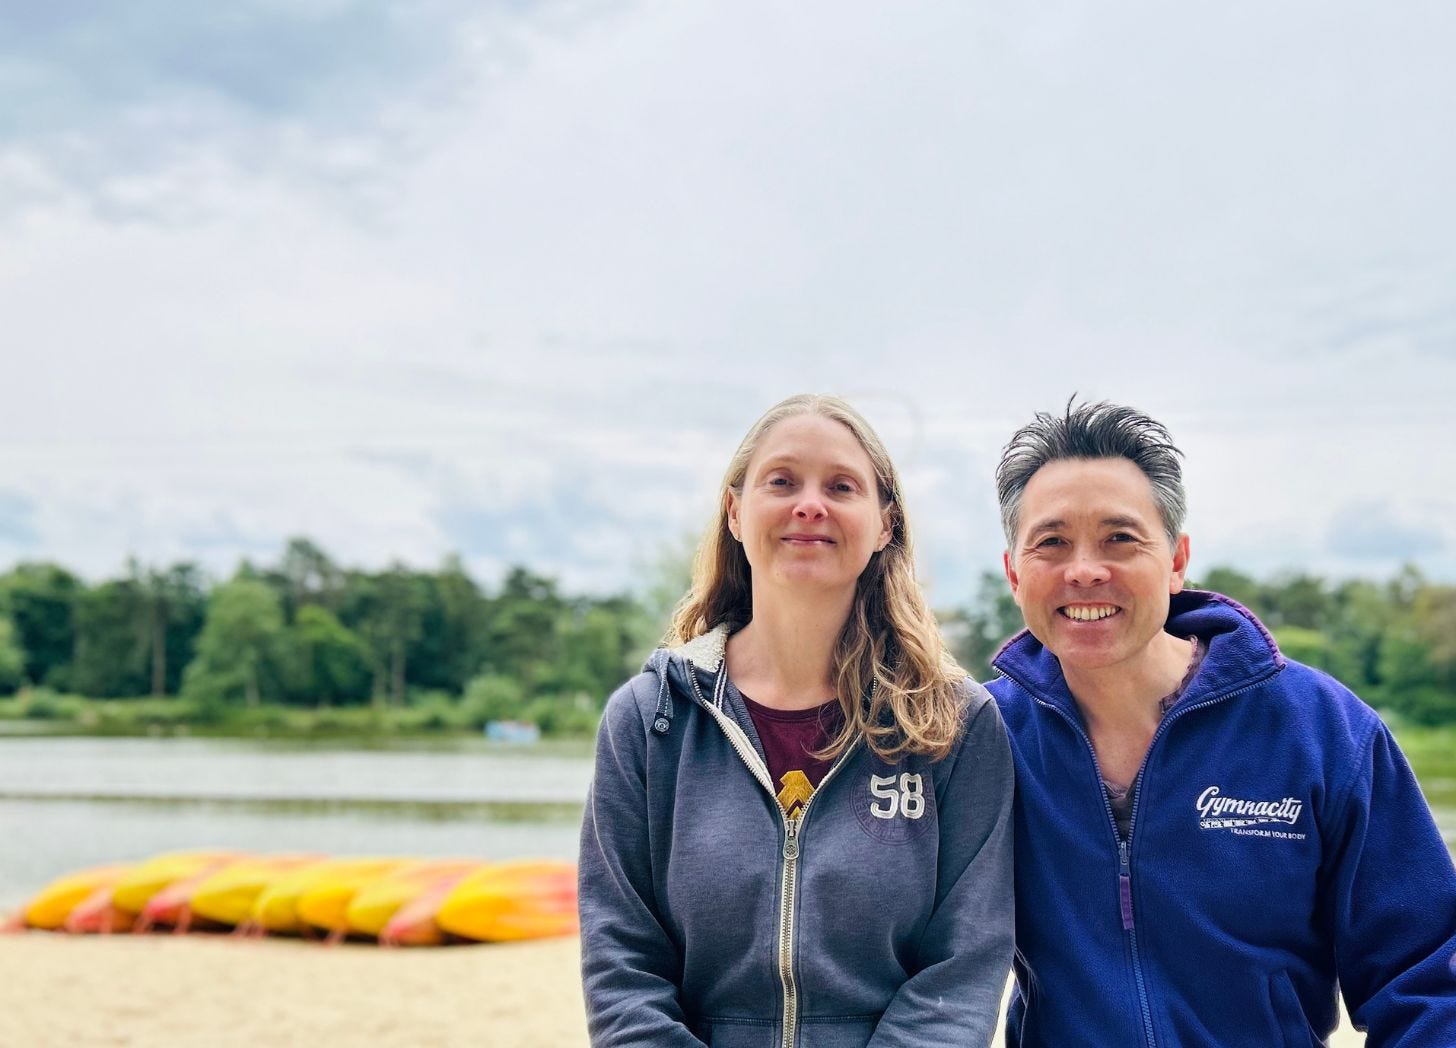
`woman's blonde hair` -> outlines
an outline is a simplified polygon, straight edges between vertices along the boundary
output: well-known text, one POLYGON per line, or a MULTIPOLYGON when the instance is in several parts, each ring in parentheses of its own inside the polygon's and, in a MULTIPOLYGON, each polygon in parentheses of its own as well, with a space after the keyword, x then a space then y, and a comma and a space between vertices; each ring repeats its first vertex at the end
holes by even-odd
POLYGON ((754 424, 731 459, 721 487, 718 518, 709 526, 695 553, 692 586, 675 610, 665 642, 680 645, 725 623, 731 632, 747 625, 753 615, 750 567, 742 546, 727 529, 727 493, 741 496, 749 463, 767 432, 784 419, 812 414, 841 423, 853 434, 870 459, 876 478, 881 506, 892 532, 889 543, 872 557, 859 578, 851 610, 834 651, 836 692, 844 713, 843 727, 819 755, 827 759, 839 755, 862 733, 871 751, 889 763, 908 753, 926 754, 938 759, 949 753, 959 728, 960 707, 954 688, 966 675, 945 648, 938 627, 914 574, 913 547, 897 474, 885 447, 864 418, 843 399, 822 395, 794 395, 771 408, 754 424))

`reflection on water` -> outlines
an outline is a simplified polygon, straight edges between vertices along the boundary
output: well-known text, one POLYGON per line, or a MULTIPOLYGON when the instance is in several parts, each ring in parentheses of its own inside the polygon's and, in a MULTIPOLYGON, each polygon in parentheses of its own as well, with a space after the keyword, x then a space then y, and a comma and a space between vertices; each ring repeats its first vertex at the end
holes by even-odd
POLYGON ((442 802, 521 801, 579 803, 585 794, 592 763, 584 746, 563 753, 560 749, 493 745, 476 739, 426 744, 402 744, 385 749, 343 745, 192 739, 0 737, 0 796, 318 799, 442 802))
POLYGON ((587 747, 504 749, 469 740, 433 745, 409 744, 386 748, 242 742, 236 740, 33 738, 0 738, 0 913, 13 907, 54 876, 87 866, 136 860, 161 851, 198 848, 347 855, 385 854, 487 858, 574 857, 583 796, 591 774, 587 747))

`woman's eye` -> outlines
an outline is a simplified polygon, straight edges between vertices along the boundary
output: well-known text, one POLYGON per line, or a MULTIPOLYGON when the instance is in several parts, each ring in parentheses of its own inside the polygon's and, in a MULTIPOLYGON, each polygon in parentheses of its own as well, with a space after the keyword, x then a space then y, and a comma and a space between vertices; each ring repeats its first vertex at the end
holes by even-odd
POLYGON ((843 481, 835 483, 831 489, 838 493, 853 493, 855 489, 854 485, 848 482, 843 481))
POLYGON ((787 486, 790 482, 788 478, 783 476, 773 476, 768 481, 769 486, 787 486))

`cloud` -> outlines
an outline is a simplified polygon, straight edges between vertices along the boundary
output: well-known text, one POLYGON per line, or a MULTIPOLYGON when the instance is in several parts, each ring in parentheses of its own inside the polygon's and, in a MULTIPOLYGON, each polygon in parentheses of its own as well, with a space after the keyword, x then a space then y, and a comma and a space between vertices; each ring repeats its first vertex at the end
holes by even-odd
POLYGON ((98 214, 113 219, 173 220, 191 216, 199 194, 237 172, 256 178, 324 182, 335 192, 388 179, 390 168, 419 150, 478 85, 508 76, 524 62, 529 34, 589 20, 605 3, 546 2, 474 4, 461 0, 240 0, 225 7, 142 0, 126 4, 0 4, 0 175, 0 198, 11 213, 37 201, 78 199, 98 214))
MULTIPOLYGON (((1072 392, 1134 404, 1168 422, 1188 454, 1197 563, 1226 550, 1240 566, 1330 566, 1327 534, 1352 497, 1396 506, 1405 491, 1456 492, 1456 456, 1391 452, 1450 445, 1456 384, 1455 139, 1434 134, 1456 81, 1444 42, 1456 16, 1438 5, 1396 16, 1349 4, 1235 5, 1198 12, 1133 0, 1092 15, 1074 5, 920 5, 911 10, 870 3, 691 5, 666 0, 469 4, 461 0, 258 0, 179 7, 142 0, 133 5, 3 5, 0 25, 0 212, 0 314, 6 321, 8 424, 0 439, 4 487, 35 505, 28 524, 48 554, 95 576, 134 552, 148 560, 196 555, 224 572, 245 552, 308 533, 345 564, 431 563, 460 546, 484 575, 506 557, 607 590, 631 580, 633 560, 702 527, 723 465, 756 415, 790 392, 843 392, 880 428, 906 478, 925 572, 946 604, 999 563, 991 474, 1000 445, 1037 410, 1056 410, 1072 392)), ((1422 569, 1456 571, 1452 545, 1422 569)), ((1450 503, 1416 519, 1450 519, 1450 503)))
POLYGON ((1351 503, 1331 520, 1328 538, 1328 551, 1334 555, 1354 560, 1393 563, 1427 560, 1446 551, 1448 545, 1446 536, 1434 527, 1414 525, 1401 520, 1388 506, 1377 503, 1351 503))

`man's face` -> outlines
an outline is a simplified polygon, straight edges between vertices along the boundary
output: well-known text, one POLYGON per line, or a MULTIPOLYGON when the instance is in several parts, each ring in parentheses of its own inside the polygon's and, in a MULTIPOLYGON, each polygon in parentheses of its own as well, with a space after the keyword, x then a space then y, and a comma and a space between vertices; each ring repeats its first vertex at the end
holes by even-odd
POLYGON ((1149 480, 1136 465, 1124 458, 1054 460, 1037 471, 1023 491, 1015 546, 1005 554, 1005 572, 1030 632, 1062 662, 1064 671, 1094 671, 1133 664, 1150 653, 1166 622, 1170 597, 1181 590, 1189 552, 1186 534, 1170 549, 1149 480))

